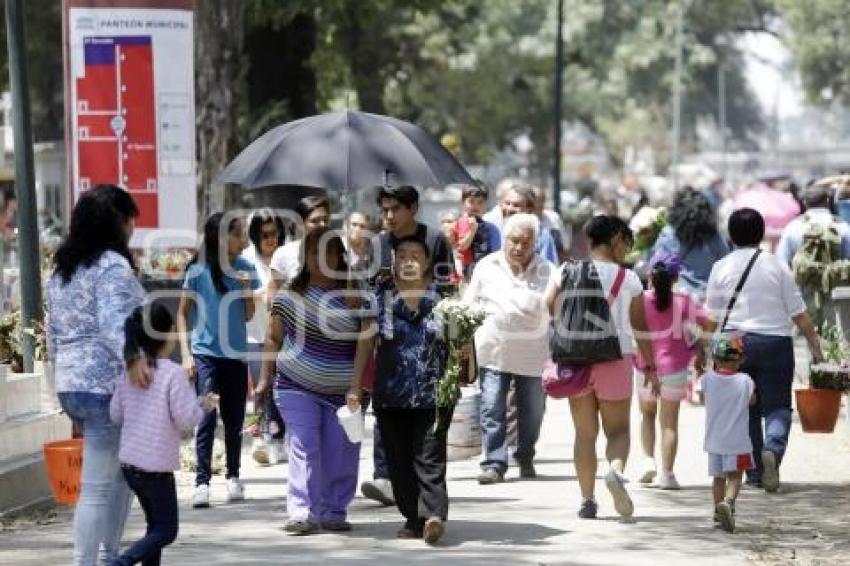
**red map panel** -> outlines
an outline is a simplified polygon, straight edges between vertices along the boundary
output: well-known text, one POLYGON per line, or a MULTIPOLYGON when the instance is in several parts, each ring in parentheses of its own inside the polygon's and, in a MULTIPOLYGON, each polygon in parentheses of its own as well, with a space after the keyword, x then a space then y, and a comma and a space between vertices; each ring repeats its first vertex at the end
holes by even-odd
POLYGON ((79 188, 84 191, 102 183, 116 184, 125 188, 132 194, 141 212, 136 224, 142 228, 158 228, 158 192, 155 100, 152 45, 150 36, 84 37, 84 52, 85 74, 76 80, 77 94, 77 130, 79 169, 79 188))

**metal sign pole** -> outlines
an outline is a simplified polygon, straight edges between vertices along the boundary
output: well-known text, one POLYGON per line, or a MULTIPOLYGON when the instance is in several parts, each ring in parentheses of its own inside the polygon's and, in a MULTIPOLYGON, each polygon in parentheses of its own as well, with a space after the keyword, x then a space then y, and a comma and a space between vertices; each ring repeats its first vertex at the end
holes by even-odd
MULTIPOLYGON (((16 168, 16 183, 18 206, 17 214, 21 300, 21 326, 25 329, 32 328, 33 323, 42 320, 41 280, 34 173, 30 107, 23 6, 22 0, 6 0, 6 17, 14 138, 14 149, 16 168)), ((24 371, 32 373, 35 337, 28 331, 22 336, 24 371)))

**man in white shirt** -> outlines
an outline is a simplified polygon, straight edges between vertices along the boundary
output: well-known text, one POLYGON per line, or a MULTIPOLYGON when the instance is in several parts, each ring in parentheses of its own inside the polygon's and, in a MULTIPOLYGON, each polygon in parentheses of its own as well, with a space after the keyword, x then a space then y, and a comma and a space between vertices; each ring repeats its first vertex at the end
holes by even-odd
POLYGON ((764 235, 764 220, 758 212, 750 208, 742 208, 731 214, 728 224, 729 235, 736 249, 714 265, 708 281, 706 302, 711 316, 710 330, 744 333, 745 360, 740 370, 751 376, 756 385, 757 402, 750 408, 750 432, 757 469, 748 472, 748 483, 764 487, 768 491, 777 491, 779 484, 779 465, 785 452, 790 432, 792 409, 792 388, 795 360, 792 334, 795 324, 807 341, 815 363, 823 360, 819 340, 788 266, 771 254, 758 251, 764 235))
POLYGON ((508 467, 507 414, 509 385, 514 384, 517 409, 518 441, 514 456, 520 466, 520 476, 524 478, 536 477, 533 460, 545 406, 545 394, 542 387, 541 376, 544 364, 549 355, 547 335, 550 317, 543 297, 555 268, 553 264, 535 253, 535 243, 539 230, 539 221, 533 214, 520 213, 510 216, 504 226, 503 249, 484 257, 477 265, 464 296, 466 302, 480 304, 488 313, 486 320, 476 333, 475 342, 482 392, 481 423, 484 442, 484 455, 478 480, 482 485, 502 482, 508 467))

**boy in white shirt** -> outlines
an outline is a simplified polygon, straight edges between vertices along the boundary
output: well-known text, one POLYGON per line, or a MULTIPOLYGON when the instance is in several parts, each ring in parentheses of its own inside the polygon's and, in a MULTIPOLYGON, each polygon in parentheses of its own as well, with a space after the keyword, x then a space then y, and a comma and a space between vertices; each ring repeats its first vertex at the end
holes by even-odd
POLYGON ((749 407, 755 400, 755 384, 749 375, 738 371, 744 356, 743 343, 739 335, 731 334, 721 334, 715 340, 712 347, 716 367, 702 376, 702 386, 705 396, 706 429, 704 449, 708 453, 709 473, 713 478, 713 492, 715 508, 714 519, 727 532, 733 532, 735 527, 735 502, 741 487, 743 472, 754 467, 752 453, 753 449, 749 434, 749 407))

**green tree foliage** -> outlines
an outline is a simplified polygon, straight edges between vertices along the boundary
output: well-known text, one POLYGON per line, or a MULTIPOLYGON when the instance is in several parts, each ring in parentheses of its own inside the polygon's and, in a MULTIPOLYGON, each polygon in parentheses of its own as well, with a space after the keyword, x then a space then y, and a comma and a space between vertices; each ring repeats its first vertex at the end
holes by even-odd
POLYGON ((850 96, 850 68, 847 64, 850 59, 850 43, 846 39, 845 34, 850 26, 850 4, 844 0, 822 0, 812 1, 776 0, 788 28, 787 33, 794 53, 797 66, 801 72, 804 90, 810 102, 817 104, 824 104, 833 101, 846 102, 850 96))
MULTIPOLYGON (((61 50, 61 2, 54 0, 27 0, 24 5, 32 116, 34 140, 50 140, 62 138, 64 130, 63 72, 61 50)), ((5 13, 4 8, 0 13, 0 89, 7 90, 9 81, 5 13)))
MULTIPOLYGON (((551 145, 555 0, 309 0, 243 0, 243 71, 233 92, 236 125, 230 147, 237 149, 275 124, 348 103, 353 108, 396 115, 416 122, 435 134, 452 133, 460 137, 464 161, 483 163, 519 133, 528 132, 537 147, 538 167, 545 171, 551 145)), ((603 136, 616 157, 630 144, 651 145, 662 156, 669 143, 675 36, 675 0, 565 0, 566 62, 564 88, 565 120, 579 119, 603 136)), ((812 3, 777 0, 783 12, 777 12, 770 0, 682 0, 686 4, 683 133, 686 146, 695 144, 697 122, 713 119, 717 112, 717 68, 722 60, 727 70, 729 128, 740 145, 752 145, 761 125, 760 112, 742 74, 742 57, 733 44, 736 33, 771 30, 777 16, 785 16, 795 33, 795 46, 809 36, 828 38, 833 51, 819 51, 810 67, 827 68, 806 84, 809 90, 819 92, 825 82, 838 92, 848 81, 841 71, 845 47, 834 37, 841 21, 843 1, 828 0, 812 3)), ((61 137, 62 125, 60 2, 48 0, 29 0, 26 4, 36 137, 42 139, 61 137)), ((0 88, 8 81, 4 68, 0 88)))

